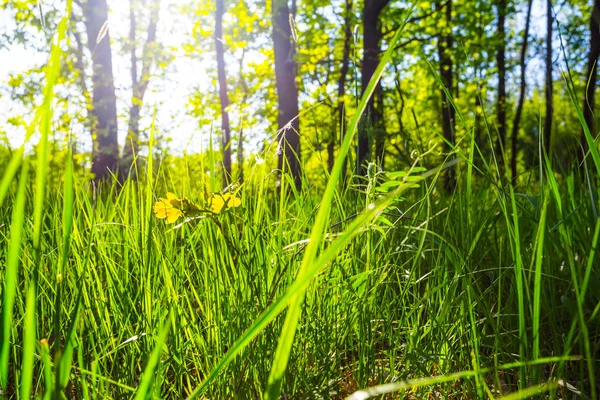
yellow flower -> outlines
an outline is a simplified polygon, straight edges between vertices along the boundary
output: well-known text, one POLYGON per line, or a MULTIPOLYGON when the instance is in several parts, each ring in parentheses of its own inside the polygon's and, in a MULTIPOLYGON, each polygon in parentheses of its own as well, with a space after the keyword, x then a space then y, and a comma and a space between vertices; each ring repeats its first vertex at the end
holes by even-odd
POLYGON ((208 201, 205 208, 200 208, 197 204, 186 198, 178 198, 175 194, 168 192, 166 198, 161 198, 153 205, 153 210, 157 218, 161 219, 165 219, 168 224, 176 222, 181 216, 192 217, 204 213, 211 212, 215 214, 219 214, 225 209, 241 206, 241 199, 229 193, 219 194, 212 194, 208 201))
POLYGON ((210 209, 213 213, 218 214, 224 209, 238 207, 241 205, 241 199, 229 193, 222 194, 213 194, 210 199, 209 202, 210 209))
POLYGON ((162 219, 166 219, 168 224, 176 222, 183 214, 182 210, 174 206, 178 204, 181 204, 181 202, 174 193, 167 193, 167 198, 160 198, 159 201, 154 204, 153 210, 155 213, 157 218, 162 219))

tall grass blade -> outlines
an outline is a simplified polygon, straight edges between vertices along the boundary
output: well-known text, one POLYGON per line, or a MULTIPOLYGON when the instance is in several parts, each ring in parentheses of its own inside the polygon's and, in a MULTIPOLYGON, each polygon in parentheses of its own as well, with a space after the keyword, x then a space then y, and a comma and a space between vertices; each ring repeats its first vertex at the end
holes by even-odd
POLYGON ((18 285, 17 284, 21 250, 21 241, 23 232, 25 216, 24 209, 25 205, 26 187, 29 165, 26 160, 22 166, 18 189, 15 202, 13 206, 12 221, 10 231, 10 241, 8 245, 8 251, 2 296, 2 327, 0 333, 0 387, 6 389, 8 382, 8 368, 11 343, 12 339, 11 336, 13 321, 13 308, 18 285))
POLYGON ((20 394, 22 399, 30 399, 33 383, 36 336, 36 297, 37 293, 35 284, 30 284, 26 297, 26 305, 25 320, 23 330, 23 345, 22 356, 21 373, 20 394))
POLYGON ((50 350, 48 341, 45 338, 40 340, 41 354, 42 367, 43 371, 44 383, 44 394, 43 399, 45 400, 51 398, 53 391, 52 392, 53 384, 53 367, 50 355, 50 350))
MULTIPOLYGON (((437 385, 441 383, 451 382, 468 378, 473 378, 478 374, 484 374, 493 372, 493 368, 481 368, 478 372, 473 370, 459 372, 443 375, 413 379, 392 383, 374 386, 369 388, 357 391, 345 399, 348 400, 366 400, 373 397, 417 388, 427 386, 437 385)), ((498 366, 497 370, 507 370, 519 367, 541 365, 552 363, 563 360, 568 360, 568 357, 550 357, 526 362, 518 362, 505 364, 498 366)), ((557 387, 557 383, 551 382, 544 385, 540 385, 547 389, 540 391, 539 387, 526 389, 515 393, 520 395, 515 399, 524 399, 530 397, 534 394, 539 394, 557 387)))
MULTIPOLYGON (((67 155, 65 171, 63 201, 63 214, 62 218, 63 226, 63 243, 56 280, 57 284, 56 291, 54 309, 54 334, 56 338, 60 337, 61 315, 63 307, 62 300, 65 285, 66 269, 70 253, 72 228, 73 224, 73 165, 71 149, 70 146, 67 155)), ((34 282, 37 282, 37 271, 34 276, 34 282)))
MULTIPOLYGON (((542 284, 542 271, 544 260, 544 244, 546 228, 546 221, 548 205, 547 196, 543 203, 540 220, 538 226, 537 240, 535 258, 535 271, 534 284, 533 307, 533 325, 532 329, 533 333, 533 343, 532 356, 534 360, 540 358, 540 316, 541 306, 542 284)), ((536 384, 539 378, 538 370, 537 368, 533 370, 533 383, 536 384)))
POLYGON ((15 177, 19 170, 19 166, 21 165, 24 153, 24 144, 18 150, 14 152, 4 172, 0 181, 0 206, 2 205, 7 194, 12 184, 15 177))
POLYGON ((152 239, 153 215, 152 211, 153 201, 154 175, 154 164, 153 160, 154 142, 156 114, 156 108, 155 108, 150 130, 147 161, 145 194, 146 194, 144 211, 146 235, 144 258, 145 278, 146 276, 144 295, 145 314, 147 319, 147 325, 149 328, 152 324, 153 307, 152 304, 152 293, 151 288, 153 278, 150 270, 152 254, 152 239))

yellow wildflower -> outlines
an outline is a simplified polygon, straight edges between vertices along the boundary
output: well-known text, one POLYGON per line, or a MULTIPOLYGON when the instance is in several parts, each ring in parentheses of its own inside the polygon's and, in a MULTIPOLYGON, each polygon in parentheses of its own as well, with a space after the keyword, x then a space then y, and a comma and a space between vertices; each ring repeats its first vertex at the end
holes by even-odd
POLYGON ((162 219, 166 218, 168 225, 175 222, 184 214, 180 209, 175 207, 174 204, 180 203, 180 201, 175 194, 171 193, 167 193, 167 198, 160 198, 154 205, 153 210, 157 218, 162 219))
POLYGON ((213 194, 210 199, 209 203, 210 209, 213 213, 218 214, 224 209, 238 207, 241 205, 241 199, 229 193, 222 194, 213 194))

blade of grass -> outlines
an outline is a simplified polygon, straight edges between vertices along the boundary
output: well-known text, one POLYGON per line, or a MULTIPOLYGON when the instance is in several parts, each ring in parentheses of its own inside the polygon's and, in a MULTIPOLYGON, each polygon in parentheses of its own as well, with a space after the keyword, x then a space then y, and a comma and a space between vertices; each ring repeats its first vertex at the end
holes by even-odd
MULTIPOLYGON (((523 262, 521 248, 521 239, 519 223, 519 217, 515 194, 513 185, 509 185, 510 201, 510 205, 512 213, 512 219, 506 208, 505 215, 510 232, 509 239, 511 243, 511 249, 515 264, 515 274, 517 298, 519 326, 519 356, 520 360, 525 360, 527 356, 526 354, 527 344, 528 343, 526 329, 525 298, 523 279, 523 262)), ((519 374, 520 377, 519 382, 521 390, 526 380, 526 370, 521 366, 519 374)))
MULTIPOLYGON (((494 368, 481 368, 479 372, 472 370, 456 372, 451 374, 420 378, 398 382, 374 386, 367 389, 359 390, 345 399, 349 400, 365 400, 372 397, 425 386, 429 386, 474 377, 478 374, 486 374, 494 371, 494 368)), ((500 365, 497 370, 506 370, 525 366, 540 365, 557 362, 569 358, 567 357, 550 357, 526 362, 519 362, 500 365)), ((529 388, 517 393, 523 394, 534 389, 529 388)), ((555 387, 552 382, 547 384, 553 387, 548 387, 547 391, 555 387)), ((522 397, 516 397, 517 399, 531 397, 529 394, 522 397)), ((543 392, 533 391, 534 394, 543 392)))
MULTIPOLYGON (((534 360, 539 358, 540 354, 540 317, 541 303, 542 281, 542 270, 544 258, 544 244, 546 228, 546 220, 548 205, 547 196, 545 196, 538 228, 536 245, 535 262, 534 292, 533 305, 533 325, 532 329, 533 333, 533 343, 532 356, 534 360)), ((532 380, 534 384, 537 384, 539 380, 539 369, 535 368, 533 371, 533 375, 532 380)))
MULTIPOLYGON (((54 335, 58 338, 60 334, 62 303, 63 288, 65 284, 66 271, 65 271, 70 252, 72 227, 73 225, 73 166, 71 149, 69 145, 66 162, 63 201, 63 246, 58 270, 56 280, 57 284, 56 289, 54 315, 54 335)), ((37 282, 37 272, 34 276, 34 282, 37 282)))
POLYGON ((146 219, 146 236, 144 260, 145 274, 146 278, 144 294, 145 313, 147 318, 147 327, 152 326, 152 317, 153 313, 152 298, 152 292, 150 288, 152 287, 152 276, 150 268, 152 253, 152 242, 153 214, 152 210, 153 204, 154 176, 153 161, 153 156, 156 114, 156 107, 155 105, 150 131, 148 149, 146 177, 146 185, 145 189, 146 193, 145 206, 144 214, 146 219))
POLYGON ((8 252, 2 297, 2 327, 0 339, 0 386, 6 389, 8 382, 8 364, 10 352, 11 340, 11 335, 13 320, 13 309, 17 288, 18 271, 20 262, 21 246, 21 242, 25 217, 24 209, 25 205, 26 185, 28 174, 29 165, 26 160, 22 166, 16 198, 13 208, 12 221, 10 231, 10 241, 8 245, 8 252))
POLYGON ((23 345, 22 356, 21 373, 20 394, 22 399, 29 399, 31 395, 31 391, 33 383, 34 362, 35 354, 36 332, 36 288, 34 284, 31 284, 27 290, 26 301, 26 307, 25 320, 23 330, 23 345))
POLYGON ((0 205, 2 205, 5 198, 18 171, 21 164, 23 160, 24 151, 25 149, 23 144, 12 156, 10 161, 5 170, 2 176, 2 180, 0 182, 0 205))
POLYGON ((555 390, 559 386, 557 382, 546 382, 548 383, 541 384, 527 388, 511 394, 501 397, 501 399, 508 400, 513 400, 533 398, 544 393, 555 390))
POLYGON ((43 372, 44 380, 44 394, 43 399, 49 399, 52 394, 52 389, 53 381, 52 377, 53 373, 52 369, 52 363, 50 355, 50 350, 48 342, 45 338, 40 340, 41 354, 43 372))

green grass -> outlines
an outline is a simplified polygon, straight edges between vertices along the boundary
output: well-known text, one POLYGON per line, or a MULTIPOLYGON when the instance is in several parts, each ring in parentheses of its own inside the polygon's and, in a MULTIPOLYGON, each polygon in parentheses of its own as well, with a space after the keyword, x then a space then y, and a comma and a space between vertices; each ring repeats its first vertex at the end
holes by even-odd
POLYGON ((559 378, 590 396, 597 368, 599 289, 596 249, 599 231, 585 186, 573 175, 544 185, 501 190, 476 180, 470 193, 459 189, 451 198, 437 192, 435 174, 419 181, 419 188, 407 188, 400 178, 378 186, 404 189, 403 199, 392 193, 374 208, 356 208, 354 189, 336 195, 313 261, 299 274, 322 197, 306 191, 281 197, 264 192, 262 180, 251 179, 242 189, 243 206, 215 218, 192 221, 175 230, 153 217, 150 208, 155 198, 169 190, 194 196, 202 187, 168 187, 171 171, 158 168, 154 190, 148 181, 127 181, 119 191, 112 185, 93 191, 88 183, 67 172, 64 183, 49 182, 43 202, 39 246, 41 263, 37 269, 34 181, 24 168, 0 215, 2 251, 3 313, 13 294, 14 316, 4 320, 3 352, 7 358, 5 393, 61 393, 68 397, 143 396, 182 398, 195 391, 211 398, 257 398, 266 390, 276 348, 282 336, 287 306, 304 291, 288 362, 282 370, 281 393, 303 396, 341 397, 372 386, 411 391, 420 398, 431 392, 454 398, 499 395, 499 390, 528 393, 556 393, 559 378))
MULTIPOLYGON (((0 342, 0 385, 5 396, 24 399, 34 395, 44 398, 280 398, 367 398, 371 396, 466 398, 561 396, 578 389, 584 397, 597 398, 596 382, 600 356, 600 279, 597 251, 600 229, 597 211, 599 165, 594 145, 591 157, 595 170, 587 170, 585 182, 577 171, 556 174, 545 154, 540 154, 540 167, 507 184, 494 157, 474 164, 475 139, 469 134, 455 148, 454 160, 426 172, 418 160, 407 171, 379 172, 371 167, 369 179, 357 187, 340 186, 344 155, 349 152, 367 97, 359 104, 324 192, 308 189, 295 192, 290 176, 281 181, 291 189, 276 193, 273 175, 258 167, 249 172, 240 192, 243 205, 212 218, 197 219, 174 228, 153 217, 152 204, 169 191, 195 199, 220 184, 214 152, 204 169, 211 171, 210 177, 200 178, 152 159, 152 133, 149 156, 136 181, 108 182, 97 188, 79 176, 68 152, 61 180, 49 172, 52 92, 60 62, 60 47, 54 48, 47 71, 47 88, 29 132, 39 130, 41 138, 34 156, 16 150, 0 181, 0 268, 2 323, 0 342), (458 169, 459 185, 454 195, 440 194, 438 178, 448 168, 458 169)), ((379 78, 390 55, 386 53, 375 77, 379 78)), ((470 132, 469 123, 457 109, 461 124, 470 132)), ((66 21, 56 35, 64 38, 66 21)))

